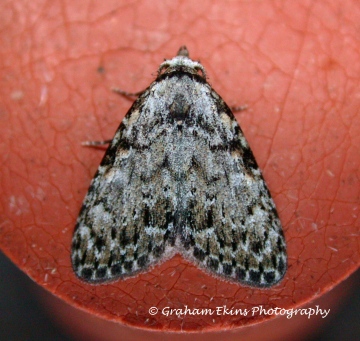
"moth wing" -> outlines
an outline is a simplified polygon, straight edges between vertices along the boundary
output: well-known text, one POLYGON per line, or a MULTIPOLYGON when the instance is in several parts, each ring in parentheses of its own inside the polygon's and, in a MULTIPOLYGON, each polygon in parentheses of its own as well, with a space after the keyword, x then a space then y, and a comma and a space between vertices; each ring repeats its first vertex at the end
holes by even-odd
MULTIPOLYGON (((188 196, 190 198, 187 226, 182 237, 186 255, 197 262, 204 269, 215 273, 219 275, 251 286, 266 287, 271 286, 279 282, 286 272, 286 245, 280 221, 273 201, 250 148, 233 114, 226 104, 219 98, 212 107, 216 107, 217 122, 215 126, 219 128, 210 141, 210 144, 197 148, 200 153, 193 155, 193 166, 190 171, 189 179, 194 179, 193 190, 188 196)), ((196 128, 200 131, 206 131, 211 123, 204 121, 196 128)), ((201 146, 202 140, 194 139, 193 144, 201 146)), ((213 97, 219 96, 213 91, 213 97)))
POLYGON ((101 282, 132 275, 157 262, 164 253, 170 255, 173 251, 168 244, 175 241, 175 233, 172 227, 173 200, 166 192, 167 188, 170 193, 173 184, 166 175, 160 176, 163 160, 160 156, 156 158, 149 159, 148 146, 146 136, 152 125, 159 124, 140 114, 139 108, 148 96, 148 92, 144 92, 136 101, 125 117, 117 131, 92 181, 80 212, 73 237, 72 246, 72 262, 74 270, 78 277, 89 282, 101 282), (133 124, 138 121, 144 121, 139 124, 133 124))

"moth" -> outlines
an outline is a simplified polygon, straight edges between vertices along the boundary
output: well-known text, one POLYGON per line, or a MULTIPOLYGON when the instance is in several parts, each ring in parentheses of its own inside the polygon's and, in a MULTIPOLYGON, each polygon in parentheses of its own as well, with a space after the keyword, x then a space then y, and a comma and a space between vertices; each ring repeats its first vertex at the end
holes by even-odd
POLYGON ((273 201, 250 148, 230 108, 208 83, 204 67, 198 62, 189 58, 188 51, 184 45, 173 59, 164 61, 159 67, 157 78, 136 99, 117 130, 93 179, 80 211, 72 241, 72 265, 75 273, 80 279, 90 283, 99 283, 132 276, 178 253, 209 273, 231 281, 254 287, 270 287, 282 280, 287 268, 286 245, 280 221, 273 201))

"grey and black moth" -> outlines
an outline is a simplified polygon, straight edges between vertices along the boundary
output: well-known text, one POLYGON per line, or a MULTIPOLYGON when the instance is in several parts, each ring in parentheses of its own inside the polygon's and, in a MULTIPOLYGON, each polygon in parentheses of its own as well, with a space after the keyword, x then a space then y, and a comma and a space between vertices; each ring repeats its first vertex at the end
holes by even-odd
POLYGON ((249 146, 233 114, 228 106, 207 82, 204 68, 200 63, 190 59, 186 47, 181 47, 176 57, 161 64, 156 79, 135 101, 120 125, 92 181, 79 215, 72 242, 72 265, 77 276, 86 282, 97 283, 131 276, 179 253, 205 271, 229 280, 255 287, 269 287, 279 282, 285 274, 287 266, 286 246, 280 221, 273 201, 249 146))

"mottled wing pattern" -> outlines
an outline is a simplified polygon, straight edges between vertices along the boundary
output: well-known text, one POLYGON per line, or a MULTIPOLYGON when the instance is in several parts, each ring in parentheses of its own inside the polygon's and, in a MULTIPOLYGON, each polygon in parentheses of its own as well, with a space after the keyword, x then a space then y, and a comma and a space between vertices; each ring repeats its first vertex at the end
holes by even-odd
POLYGON ((286 269, 286 246, 280 222, 272 199, 251 151, 230 109, 205 80, 205 71, 200 63, 190 60, 184 51, 180 49, 178 57, 161 64, 158 77, 135 102, 125 117, 103 159, 89 189, 78 218, 72 245, 72 264, 78 277, 89 282, 101 282, 132 275, 179 252, 206 270, 228 279, 252 286, 263 287, 274 285, 284 276, 286 269))
POLYGON ((229 108, 215 92, 211 91, 214 102, 208 108, 216 108, 211 115, 202 115, 202 120, 194 119, 198 124, 196 129, 203 132, 200 138, 194 136, 193 143, 203 148, 197 148, 193 156, 193 165, 189 170, 189 178, 195 178, 193 192, 185 194, 189 199, 188 206, 188 218, 185 242, 188 257, 197 261, 202 268, 227 278, 252 286, 267 287, 275 284, 281 280, 286 271, 286 246, 280 222, 272 199, 250 148, 237 122, 229 108), (215 134, 213 130, 208 134, 209 126, 218 127, 215 134), (215 116, 217 122, 213 122, 215 116))
MULTIPOLYGON (((174 201, 169 194, 174 184, 163 168, 163 158, 160 150, 154 152, 154 147, 148 141, 154 137, 161 128, 159 122, 151 120, 146 113, 141 110, 149 95, 147 90, 134 104, 125 117, 114 137, 110 146, 107 151, 91 184, 79 215, 73 238, 72 251, 72 259, 73 267, 77 276, 89 282, 101 282, 124 276, 132 275, 158 260, 165 253, 166 241, 175 239, 175 232, 170 218, 174 211, 174 201)), ((168 255, 175 250, 167 250, 168 255)))

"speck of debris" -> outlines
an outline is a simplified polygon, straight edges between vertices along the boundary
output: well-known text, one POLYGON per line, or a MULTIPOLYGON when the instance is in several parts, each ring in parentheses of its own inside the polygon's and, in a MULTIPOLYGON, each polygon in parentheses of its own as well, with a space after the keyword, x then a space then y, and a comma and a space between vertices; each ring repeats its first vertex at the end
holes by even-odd
POLYGON ((98 73, 103 74, 105 73, 105 68, 101 66, 99 66, 97 70, 98 73))
POLYGON ((15 101, 17 101, 21 100, 24 96, 24 95, 23 91, 19 90, 16 90, 12 92, 11 95, 11 99, 15 101))

